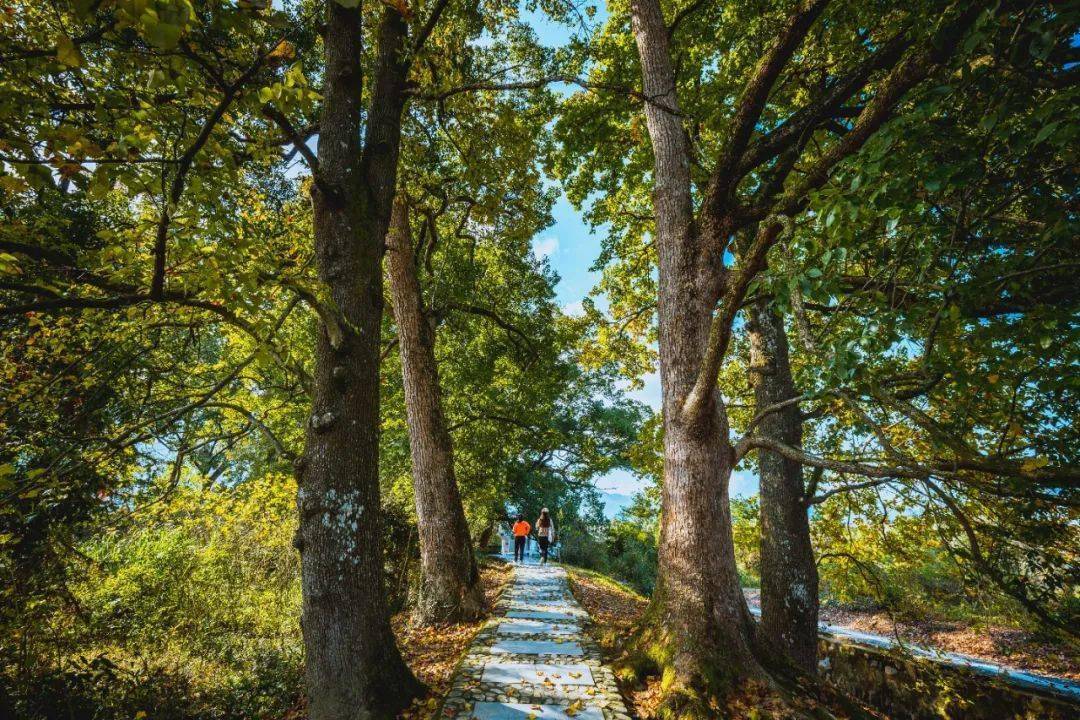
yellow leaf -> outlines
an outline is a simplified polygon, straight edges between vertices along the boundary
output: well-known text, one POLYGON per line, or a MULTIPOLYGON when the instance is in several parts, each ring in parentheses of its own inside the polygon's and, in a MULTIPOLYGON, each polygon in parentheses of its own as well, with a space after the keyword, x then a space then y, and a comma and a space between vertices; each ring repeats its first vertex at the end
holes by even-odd
POLYGON ((292 60, 296 55, 295 45, 286 40, 282 40, 268 55, 269 58, 280 60, 292 60))
POLYGON ((57 42, 57 58, 60 62, 69 67, 80 67, 83 63, 83 58, 80 50, 70 38, 62 35, 57 42))

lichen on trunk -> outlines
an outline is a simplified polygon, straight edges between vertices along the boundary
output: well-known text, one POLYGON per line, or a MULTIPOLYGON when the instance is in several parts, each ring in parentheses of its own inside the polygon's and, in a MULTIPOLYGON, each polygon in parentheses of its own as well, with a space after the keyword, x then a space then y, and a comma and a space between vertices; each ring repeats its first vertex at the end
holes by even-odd
MULTIPOLYGON (((802 671, 814 675, 817 667, 818 575, 811 542, 802 464, 763 450, 758 454, 761 510, 761 627, 763 639, 773 650, 782 653, 802 671)), ((782 317, 778 315, 768 297, 762 296, 752 304, 747 326, 751 350, 750 379, 755 395, 756 415, 798 397, 791 372, 788 343, 782 317)), ((799 404, 790 404, 763 415, 756 430, 758 434, 794 447, 802 447, 803 422, 799 404)))
POLYGON ((389 205, 370 176, 396 173, 397 147, 375 154, 376 164, 361 147, 362 89, 362 11, 330 2, 324 39, 326 66, 316 179, 312 186, 316 266, 320 285, 320 325, 315 351, 312 409, 307 428, 305 452, 297 464, 299 526, 295 543, 301 554, 302 619, 309 716, 314 720, 351 720, 394 717, 422 688, 402 659, 392 634, 385 597, 381 540, 379 476, 379 337, 382 313, 382 251, 389 205))

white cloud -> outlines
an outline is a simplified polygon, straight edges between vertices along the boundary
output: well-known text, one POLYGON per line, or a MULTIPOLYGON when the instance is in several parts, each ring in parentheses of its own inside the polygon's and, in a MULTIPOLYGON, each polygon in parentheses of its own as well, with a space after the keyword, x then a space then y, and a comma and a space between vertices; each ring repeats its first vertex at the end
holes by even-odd
POLYGON ((547 258, 555 254, 558 250, 559 246, 559 242, 558 238, 551 236, 535 239, 532 244, 533 254, 539 259, 547 258))
POLYGON ((562 308, 563 314, 578 317, 584 315, 584 308, 582 300, 578 300, 566 304, 562 308))

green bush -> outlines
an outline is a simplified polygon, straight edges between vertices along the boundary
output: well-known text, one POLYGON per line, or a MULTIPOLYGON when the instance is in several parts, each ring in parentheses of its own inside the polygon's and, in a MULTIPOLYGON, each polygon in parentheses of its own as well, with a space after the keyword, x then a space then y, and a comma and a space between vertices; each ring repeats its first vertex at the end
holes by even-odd
POLYGON ((21 655, 5 644, 0 682, 0 714, 28 718, 136 718, 239 718, 279 716, 302 701, 302 647, 299 626, 300 606, 299 559, 291 544, 295 523, 295 485, 290 476, 272 474, 227 488, 183 484, 165 498, 136 513, 137 522, 111 528, 75 549, 83 564, 68 586, 70 612, 56 611, 45 624, 54 630, 52 637, 27 636, 21 655))

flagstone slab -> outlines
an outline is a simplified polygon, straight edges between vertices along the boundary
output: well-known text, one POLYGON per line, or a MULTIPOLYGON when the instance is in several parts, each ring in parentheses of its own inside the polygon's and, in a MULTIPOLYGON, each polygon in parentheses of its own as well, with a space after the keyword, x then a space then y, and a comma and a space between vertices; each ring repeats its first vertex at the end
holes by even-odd
POLYGON ((481 682, 514 685, 531 684, 535 685, 544 684, 547 680, 556 685, 572 686, 577 685, 594 685, 594 680, 589 666, 582 664, 567 664, 495 662, 485 665, 481 682))
POLYGON ((475 704, 472 712, 476 720, 603 720, 602 712, 598 708, 590 707, 585 707, 578 710, 572 715, 567 713, 567 706, 562 706, 550 704, 536 705, 521 703, 504 703, 480 702, 475 704))
POLYGON ((528 620, 523 619, 519 620, 501 622, 497 627, 496 631, 498 635, 525 634, 571 635, 580 633, 581 629, 579 625, 568 623, 554 623, 537 620, 528 620))
POLYGON ((579 607, 566 600, 559 600, 543 601, 529 600, 527 601, 512 601, 508 608, 512 610, 534 610, 557 611, 582 612, 579 607))
POLYGON ((552 640, 510 640, 500 639, 491 646, 491 652, 503 654, 528 655, 555 655, 582 656, 584 652, 580 644, 575 642, 559 642, 552 640))
POLYGON ((522 609, 515 609, 507 612, 505 616, 509 618, 554 621, 570 621, 578 619, 583 613, 562 612, 522 609))

